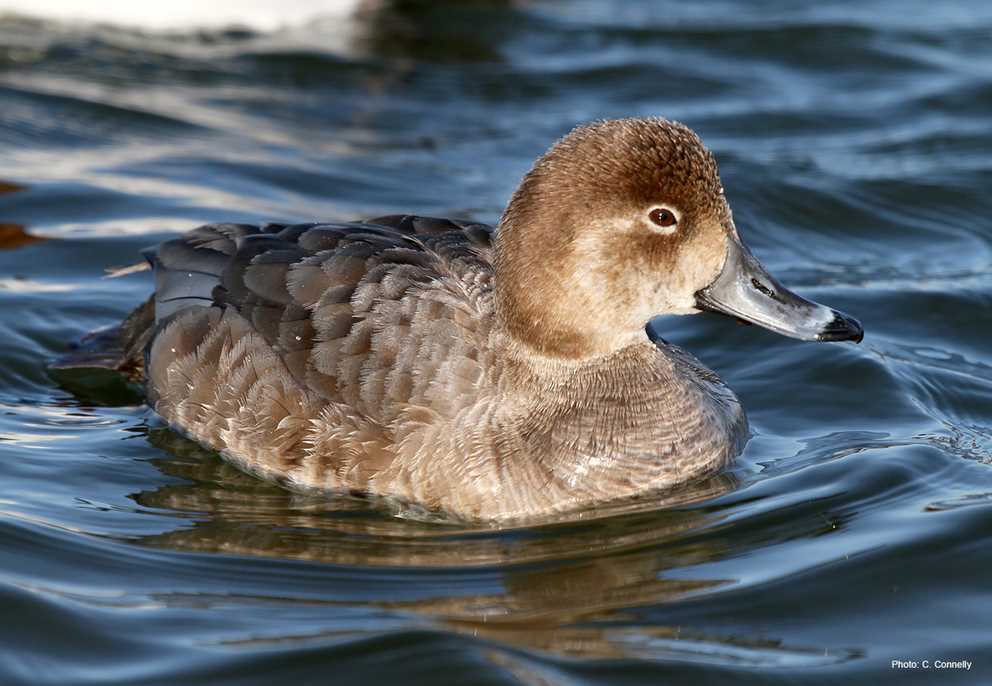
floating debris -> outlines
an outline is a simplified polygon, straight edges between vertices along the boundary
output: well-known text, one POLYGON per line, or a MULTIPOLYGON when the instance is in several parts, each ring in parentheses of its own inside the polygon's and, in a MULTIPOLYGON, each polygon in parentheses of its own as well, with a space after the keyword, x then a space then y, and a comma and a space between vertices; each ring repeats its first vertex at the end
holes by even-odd
POLYGON ((47 240, 46 238, 29 234, 24 226, 18 224, 8 223, 0 223, 0 250, 13 250, 31 244, 47 240))
POLYGON ((0 180, 0 195, 3 195, 16 192, 27 190, 27 187, 17 184, 10 182, 0 180))

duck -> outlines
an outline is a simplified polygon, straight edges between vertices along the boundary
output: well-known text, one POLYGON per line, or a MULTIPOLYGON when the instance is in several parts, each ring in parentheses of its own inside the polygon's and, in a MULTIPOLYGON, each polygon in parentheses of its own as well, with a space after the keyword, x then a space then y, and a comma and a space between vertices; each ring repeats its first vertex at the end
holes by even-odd
POLYGON ((855 318, 792 293, 772 277, 746 247, 737 231, 713 155, 688 126, 658 117, 598 121, 579 126, 552 145, 523 177, 496 226, 456 219, 393 215, 352 222, 253 225, 226 223, 207 224, 144 251, 156 281, 153 295, 122 326, 127 363, 142 377, 149 404, 172 428, 250 473, 300 492, 373 496, 461 520, 499 524, 562 514, 678 489, 724 469, 741 451, 750 434, 744 409, 731 389, 692 355, 652 334, 647 322, 657 317, 714 312, 804 341, 861 341, 864 329, 855 318))

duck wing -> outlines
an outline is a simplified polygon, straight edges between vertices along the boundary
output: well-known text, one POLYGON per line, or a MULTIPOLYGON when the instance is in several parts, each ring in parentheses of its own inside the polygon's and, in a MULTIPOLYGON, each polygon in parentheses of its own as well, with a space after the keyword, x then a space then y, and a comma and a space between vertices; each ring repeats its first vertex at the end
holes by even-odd
POLYGON ((349 421, 383 433, 403 413, 420 406, 444 417, 477 391, 491 357, 488 352, 491 323, 491 246, 494 229, 488 225, 398 214, 364 222, 253 226, 238 224, 213 224, 200 227, 145 253, 155 272, 155 326, 145 358, 148 398, 170 423, 214 448, 233 452, 231 430, 258 434, 256 444, 275 441, 281 429, 332 413, 339 423, 349 421))

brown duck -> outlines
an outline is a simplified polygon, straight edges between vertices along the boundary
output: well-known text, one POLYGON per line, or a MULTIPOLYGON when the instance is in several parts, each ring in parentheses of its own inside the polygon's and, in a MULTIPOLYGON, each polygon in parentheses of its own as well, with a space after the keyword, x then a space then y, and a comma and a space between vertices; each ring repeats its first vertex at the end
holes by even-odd
POLYGON ((246 469, 295 489, 374 494, 468 519, 506 521, 561 512, 677 486, 722 468, 739 452, 748 434, 744 411, 730 388, 688 353, 645 334, 652 316, 717 311, 805 341, 861 340, 863 328, 849 316, 801 298, 779 285, 750 254, 737 233, 712 156, 691 129, 654 117, 600 122, 578 128, 554 145, 522 180, 497 226, 412 216, 389 216, 365 222, 254 226, 209 224, 147 251, 155 276, 155 296, 126 323, 131 350, 144 349, 144 373, 149 402, 174 428, 246 469))

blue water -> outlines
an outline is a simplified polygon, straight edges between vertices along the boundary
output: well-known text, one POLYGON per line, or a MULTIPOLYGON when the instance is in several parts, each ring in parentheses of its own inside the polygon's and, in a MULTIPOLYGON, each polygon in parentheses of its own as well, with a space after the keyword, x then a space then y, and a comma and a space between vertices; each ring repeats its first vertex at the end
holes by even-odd
POLYGON ((157 32, 6 17, 0 19, 0 262, 0 684, 322 684, 991 683, 992 679, 992 218, 992 4, 926 2, 591 2, 538 2, 394 3, 344 24, 329 20, 269 33, 250 30, 157 32), (658 114, 686 122, 714 149, 740 232, 771 271, 792 289, 859 317, 868 332, 861 346, 804 344, 710 315, 656 321, 666 338, 691 350, 736 389, 756 434, 732 469, 649 511, 600 513, 588 520, 497 531, 397 519, 371 502, 302 498, 247 476, 171 432, 121 380, 103 375, 50 373, 48 365, 86 332, 118 321, 152 289, 147 273, 107 281, 103 269, 135 262, 138 249, 204 222, 346 219, 404 212, 495 221, 523 171, 552 141, 577 123, 596 118, 658 114), (892 669, 891 660, 930 660, 930 668, 892 669), (969 660, 972 669, 936 669, 936 660, 969 660))

